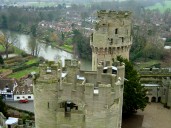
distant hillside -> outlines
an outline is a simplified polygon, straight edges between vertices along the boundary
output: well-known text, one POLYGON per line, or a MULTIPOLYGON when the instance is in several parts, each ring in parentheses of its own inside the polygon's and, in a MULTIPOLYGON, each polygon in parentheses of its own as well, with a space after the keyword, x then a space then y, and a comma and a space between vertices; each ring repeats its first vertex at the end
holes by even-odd
POLYGON ((171 10, 171 1, 166 1, 162 3, 157 3, 153 6, 150 6, 145 9, 155 10, 153 9, 159 9, 161 13, 162 11, 163 13, 166 9, 170 8, 171 10))

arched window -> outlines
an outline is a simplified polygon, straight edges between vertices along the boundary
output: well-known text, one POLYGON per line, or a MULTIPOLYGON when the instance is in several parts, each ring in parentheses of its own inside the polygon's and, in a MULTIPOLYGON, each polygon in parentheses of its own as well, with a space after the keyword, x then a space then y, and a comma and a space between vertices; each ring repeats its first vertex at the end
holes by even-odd
POLYGON ((17 89, 16 94, 19 94, 19 91, 17 89))

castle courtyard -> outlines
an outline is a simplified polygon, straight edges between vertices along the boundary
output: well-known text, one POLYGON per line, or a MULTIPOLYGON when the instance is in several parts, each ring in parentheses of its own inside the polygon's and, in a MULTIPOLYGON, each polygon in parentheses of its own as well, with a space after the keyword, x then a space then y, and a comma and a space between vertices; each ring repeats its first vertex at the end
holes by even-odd
POLYGON ((137 111, 139 112, 135 115, 131 117, 124 120, 123 123, 123 128, 170 128, 171 124, 171 110, 163 107, 163 105, 159 103, 150 103, 152 104, 148 104, 144 111, 137 111))
POLYGON ((170 128, 171 126, 171 110, 163 107, 163 105, 158 103, 152 103, 150 104, 146 107, 146 108, 144 112, 141 112, 144 114, 144 118, 142 126, 142 128, 170 128))

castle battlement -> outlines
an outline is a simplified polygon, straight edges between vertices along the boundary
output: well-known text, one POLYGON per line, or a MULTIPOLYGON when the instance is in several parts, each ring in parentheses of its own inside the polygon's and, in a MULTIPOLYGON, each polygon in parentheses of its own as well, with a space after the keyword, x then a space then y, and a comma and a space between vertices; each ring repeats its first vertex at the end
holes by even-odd
MULTIPOLYGON (((35 107, 40 109, 35 109, 37 123, 36 124, 38 128, 43 128, 45 124, 46 120, 43 116, 38 116, 37 112, 46 115, 46 118, 51 118, 52 120, 50 128, 56 128, 56 126, 62 126, 63 123, 75 127, 81 125, 89 125, 89 119, 93 120, 95 118, 99 116, 105 120, 107 116, 112 113, 119 116, 118 117, 114 116, 110 117, 113 121, 120 117, 120 112, 118 109, 122 104, 118 101, 122 100, 123 85, 124 73, 124 64, 117 62, 116 67, 112 66, 105 67, 101 64, 99 64, 96 71, 92 71, 88 72, 84 71, 80 71, 79 66, 79 62, 75 60, 65 60, 65 67, 61 68, 60 62, 56 64, 52 62, 48 62, 40 65, 40 75, 35 81, 34 85, 35 107), (80 120, 80 124, 74 123, 75 119, 80 120), (69 124, 68 118, 72 119, 69 124)), ((99 124, 100 122, 103 128, 107 127, 110 128, 114 128, 106 126, 100 119, 95 121, 92 125, 90 123, 90 128, 94 128, 94 124, 99 124)))
POLYGON ((80 65, 80 64, 78 60, 65 59, 65 67, 78 67, 79 69, 80 65))
POLYGON ((35 114, 36 128, 95 128, 121 128, 122 105, 123 103, 123 90, 125 71, 125 64, 118 62, 113 62, 116 58, 116 57, 120 55, 125 58, 129 59, 129 51, 131 47, 132 42, 131 31, 131 13, 127 11, 109 11, 103 10, 97 12, 98 20, 96 24, 95 29, 91 36, 90 41, 90 45, 92 49, 92 71, 80 71, 80 63, 78 60, 74 60, 66 59, 64 68, 59 60, 58 64, 52 61, 40 65, 39 77, 35 77, 34 82, 33 91, 34 89, 34 110, 35 114))
POLYGON ((97 17, 100 18, 105 18, 103 17, 107 18, 105 17, 114 18, 125 18, 129 17, 130 18, 132 14, 130 11, 112 11, 102 10, 97 12, 97 17))

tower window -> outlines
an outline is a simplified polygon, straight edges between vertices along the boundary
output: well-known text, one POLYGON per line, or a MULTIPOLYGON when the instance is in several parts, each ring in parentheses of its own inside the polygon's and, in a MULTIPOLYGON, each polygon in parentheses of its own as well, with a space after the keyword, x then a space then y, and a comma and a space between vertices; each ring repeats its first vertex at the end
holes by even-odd
POLYGON ((108 38, 110 46, 111 45, 113 44, 113 38, 108 38))
POLYGON ((93 43, 93 32, 91 35, 91 40, 93 43))
POLYGON ((124 37, 121 37, 122 42, 124 42, 124 37))
POLYGON ((115 29, 115 34, 118 34, 118 28, 115 29))
POLYGON ((48 110, 49 108, 49 101, 48 103, 48 110))
POLYGON ((110 46, 109 49, 109 54, 112 54, 112 50, 110 46))

